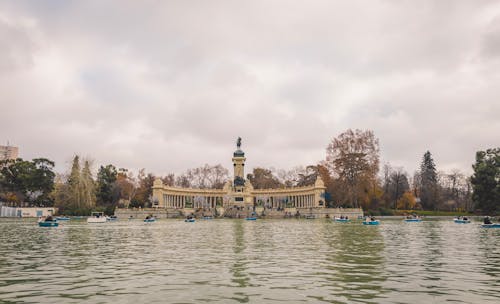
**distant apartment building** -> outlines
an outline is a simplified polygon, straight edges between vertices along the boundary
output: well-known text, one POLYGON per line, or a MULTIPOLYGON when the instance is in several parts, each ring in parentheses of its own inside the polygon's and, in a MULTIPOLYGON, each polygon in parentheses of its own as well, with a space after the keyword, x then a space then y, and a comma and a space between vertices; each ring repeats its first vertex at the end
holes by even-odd
POLYGON ((17 159, 18 157, 19 148, 18 147, 10 146, 1 146, 0 144, 0 160, 17 159))

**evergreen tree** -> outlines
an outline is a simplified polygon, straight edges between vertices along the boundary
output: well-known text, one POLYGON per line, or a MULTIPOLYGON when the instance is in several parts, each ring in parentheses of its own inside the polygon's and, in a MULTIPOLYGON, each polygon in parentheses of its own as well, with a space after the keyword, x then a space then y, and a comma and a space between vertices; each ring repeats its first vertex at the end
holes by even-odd
POLYGON ((67 182, 68 184, 69 196, 70 200, 69 204, 71 209, 80 209, 83 207, 82 204, 81 187, 82 189, 81 180, 81 176, 79 156, 75 154, 73 161, 71 170, 70 175, 67 182))
POLYGON ((485 151, 478 151, 476 154, 476 162, 473 166, 474 172, 471 181, 473 188, 473 200, 477 209, 481 209, 486 215, 500 211, 500 148, 496 148, 494 149, 489 149, 485 151))
POLYGON ((420 192, 419 194, 421 202, 422 207, 427 210, 436 209, 439 198, 438 197, 438 181, 436 167, 432 158, 431 153, 428 151, 424 154, 422 162, 420 166, 420 192))
POLYGON ((95 207, 96 202, 95 187, 95 183, 92 177, 91 171, 90 168, 90 164, 88 160, 86 160, 84 164, 84 169, 83 167, 81 176, 82 184, 82 195, 83 203, 84 203, 86 207, 91 208, 95 207))
POLYGON ((105 207, 116 204, 116 203, 119 198, 119 192, 116 191, 115 183, 117 179, 117 171, 114 165, 109 165, 105 166, 107 167, 101 166, 98 172, 97 179, 97 191, 96 195, 97 199, 97 204, 100 206, 105 206, 105 207))

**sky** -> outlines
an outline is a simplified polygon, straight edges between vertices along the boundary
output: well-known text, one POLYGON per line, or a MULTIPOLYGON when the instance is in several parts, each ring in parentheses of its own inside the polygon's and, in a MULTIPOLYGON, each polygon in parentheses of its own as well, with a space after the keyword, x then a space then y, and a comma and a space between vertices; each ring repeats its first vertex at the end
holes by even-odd
POLYGON ((61 172, 68 171, 74 154, 93 159, 95 166, 110 164, 132 170, 143 168, 158 175, 177 173, 206 164, 220 164, 229 169, 237 137, 242 137, 242 146, 247 158, 247 172, 255 167, 271 167, 283 169, 314 164, 325 159, 327 143, 347 129, 373 130, 380 143, 380 161, 412 172, 418 168, 425 150, 431 152, 438 170, 471 173, 476 151, 500 146, 500 1, 223 1, 0 1, 0 144, 18 145, 22 159, 45 157, 56 162, 56 169, 61 172))

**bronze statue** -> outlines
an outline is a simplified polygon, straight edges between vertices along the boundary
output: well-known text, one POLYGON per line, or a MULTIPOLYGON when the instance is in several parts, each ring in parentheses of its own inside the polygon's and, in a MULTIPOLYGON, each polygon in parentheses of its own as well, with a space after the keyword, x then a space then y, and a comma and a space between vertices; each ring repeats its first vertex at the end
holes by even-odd
POLYGON ((240 149, 241 145, 241 137, 238 137, 237 142, 237 148, 240 149))

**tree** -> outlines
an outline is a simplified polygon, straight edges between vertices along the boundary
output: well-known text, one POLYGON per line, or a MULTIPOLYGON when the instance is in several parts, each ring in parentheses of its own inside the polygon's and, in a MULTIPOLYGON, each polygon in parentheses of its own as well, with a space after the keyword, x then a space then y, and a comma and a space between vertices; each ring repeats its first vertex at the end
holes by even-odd
POLYGON ((152 195, 152 189, 154 181, 157 178, 153 174, 149 173, 146 174, 145 169, 141 169, 137 176, 137 184, 138 184, 136 192, 130 206, 135 207, 147 207, 150 203, 149 199, 152 195))
POLYGON ((82 202, 85 207, 91 208, 95 207, 96 203, 96 199, 95 182, 93 179, 90 167, 90 163, 89 160, 85 160, 83 168, 81 174, 81 190, 82 202))
POLYGON ((403 193, 403 194, 399 199, 397 202, 397 208, 400 209, 408 210, 412 210, 414 209, 416 205, 416 201, 414 196, 412 192, 411 191, 407 191, 403 193))
POLYGON ((279 188, 284 186, 282 184, 277 177, 273 175, 272 171, 270 169, 260 168, 258 167, 253 169, 253 173, 247 174, 247 178, 255 189, 262 189, 279 188))
POLYGON ((493 149, 489 149, 485 151, 478 151, 476 154, 476 161, 473 167, 474 173, 471 179, 473 190, 472 198, 475 204, 477 209, 479 209, 486 214, 491 214, 500 211, 500 148, 493 149))
POLYGON ((391 202, 393 202, 395 209, 399 208, 398 207, 397 203, 401 196, 409 190, 409 184, 407 175, 402 168, 398 168, 393 171, 390 175, 388 190, 388 196, 391 202))
POLYGON ((424 154, 420 168, 420 188, 419 195, 422 207, 427 210, 436 209, 439 202, 439 194, 437 173, 435 164, 430 152, 428 151, 424 154))
POLYGON ((333 138, 327 148, 326 159, 325 163, 328 168, 334 177, 338 178, 340 184, 347 189, 346 196, 338 198, 341 200, 348 203, 349 206, 359 207, 361 202, 368 203, 372 200, 367 197, 367 193, 376 186, 376 177, 379 167, 379 148, 378 139, 375 138, 373 131, 368 130, 364 131, 350 129, 335 138, 333 138))
POLYGON ((25 161, 20 158, 13 160, 8 160, 0 162, 0 187, 3 197, 18 203, 27 200, 31 205, 42 206, 53 206, 53 201, 50 195, 54 187, 54 181, 55 173, 53 172, 54 162, 44 158, 37 158, 30 161, 25 161))
POLYGON ((70 173, 67 183, 68 185, 69 194, 70 202, 69 200, 70 207, 69 209, 77 210, 83 208, 81 201, 82 201, 81 194, 81 187, 82 189, 81 180, 80 161, 78 155, 74 155, 72 166, 70 173))
POLYGON ((88 215, 95 205, 96 198, 95 195, 95 183, 92 176, 90 167, 91 162, 85 159, 83 169, 81 169, 80 158, 77 154, 73 159, 71 169, 68 177, 66 181, 63 181, 63 177, 59 176, 58 181, 53 196, 56 202, 56 206, 61 214, 76 215, 88 215))
POLYGON ((119 195, 115 186, 115 182, 117 179, 117 171, 115 166, 110 164, 106 166, 100 166, 97 176, 97 190, 96 195, 97 201, 97 205, 105 207, 111 206, 116 204, 119 198, 119 195))
POLYGON ((137 182, 132 173, 126 169, 120 168, 117 175, 117 178, 115 182, 115 186, 118 190, 120 195, 119 198, 121 202, 128 206, 134 197, 137 190, 137 182))
POLYGON ((176 185, 183 187, 189 187, 203 189, 210 189, 222 188, 224 184, 229 178, 229 174, 228 170, 223 167, 220 164, 213 166, 206 164, 205 165, 197 168, 193 168, 188 170, 183 174, 177 178, 176 185))

